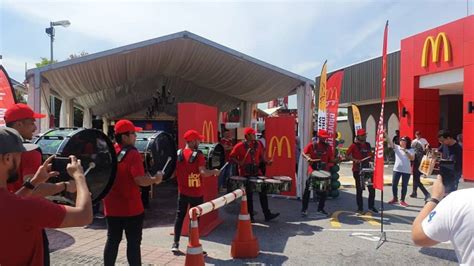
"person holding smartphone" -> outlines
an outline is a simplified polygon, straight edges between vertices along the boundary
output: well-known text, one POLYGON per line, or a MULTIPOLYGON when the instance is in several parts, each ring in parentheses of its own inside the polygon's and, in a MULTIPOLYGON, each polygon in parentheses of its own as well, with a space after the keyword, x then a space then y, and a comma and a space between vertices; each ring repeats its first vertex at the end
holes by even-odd
MULTIPOLYGON (((0 129, 0 239, 0 265, 45 265, 45 255, 50 255, 44 253, 44 228, 54 228, 75 227, 89 224, 92 220, 92 207, 90 193, 87 186, 80 160, 70 155, 70 162, 67 166, 67 172, 76 182, 77 191, 75 206, 69 206, 59 205, 40 197, 23 197, 7 191, 7 185, 15 180, 18 176, 22 159, 22 153, 38 149, 35 144, 24 144, 21 135, 14 129, 6 127, 0 129)), ((23 186, 29 190, 33 190, 39 185, 60 173, 51 171, 51 163, 55 156, 51 156, 39 167, 28 183, 23 186)))
POLYGON ((449 180, 449 184, 446 188, 447 193, 457 190, 459 182, 461 178, 462 174, 462 148, 456 140, 454 139, 452 134, 447 130, 441 130, 438 134, 438 139, 441 145, 438 149, 438 152, 441 153, 440 170, 445 172, 445 179, 449 180))

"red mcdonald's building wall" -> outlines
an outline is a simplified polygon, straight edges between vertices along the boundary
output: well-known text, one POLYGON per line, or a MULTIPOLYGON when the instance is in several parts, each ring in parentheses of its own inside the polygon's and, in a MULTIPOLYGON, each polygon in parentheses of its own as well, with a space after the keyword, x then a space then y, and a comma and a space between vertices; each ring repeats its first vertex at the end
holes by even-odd
POLYGON ((464 69, 463 99, 463 172, 464 179, 474 181, 474 167, 470 167, 469 162, 474 160, 474 112, 468 110, 469 103, 474 102, 474 16, 470 16, 435 28, 401 40, 400 98, 399 103, 400 125, 401 135, 406 135, 413 137, 415 131, 420 130, 433 147, 438 145, 437 134, 439 130, 440 109, 439 91, 435 89, 421 89, 419 84, 420 76, 462 68, 464 69))

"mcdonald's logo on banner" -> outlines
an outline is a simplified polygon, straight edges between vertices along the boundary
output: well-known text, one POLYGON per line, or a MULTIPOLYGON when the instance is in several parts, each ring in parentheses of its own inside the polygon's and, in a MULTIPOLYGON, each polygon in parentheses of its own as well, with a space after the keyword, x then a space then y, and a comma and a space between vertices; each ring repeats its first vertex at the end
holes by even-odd
POLYGON ((273 136, 270 141, 269 143, 268 156, 270 157, 273 155, 274 145, 276 142, 277 154, 280 158, 282 156, 283 142, 286 142, 287 154, 287 158, 291 158, 291 154, 292 154, 290 143, 287 137, 285 136, 283 136, 279 138, 275 136, 273 136))
POLYGON ((439 60, 441 42, 443 45, 443 62, 447 62, 451 61, 451 54, 450 43, 446 35, 447 34, 443 32, 439 32, 435 39, 431 36, 427 37, 424 43, 422 52, 421 65, 423 67, 428 67, 428 62, 429 52, 431 49, 432 62, 436 64, 439 60))
POLYGON ((208 143, 213 143, 215 142, 214 135, 214 130, 212 121, 207 121, 206 119, 203 123, 202 134, 205 138, 204 141, 208 143))

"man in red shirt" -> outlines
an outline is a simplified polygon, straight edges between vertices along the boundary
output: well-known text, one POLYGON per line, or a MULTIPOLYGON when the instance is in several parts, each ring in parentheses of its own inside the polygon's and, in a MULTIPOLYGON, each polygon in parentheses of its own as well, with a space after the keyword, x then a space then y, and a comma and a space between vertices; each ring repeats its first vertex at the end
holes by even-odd
MULTIPOLYGON (((6 127, 0 129, 0 239, 0 265, 44 265, 44 252, 42 232, 44 228, 74 227, 89 224, 92 220, 92 210, 90 193, 87 187, 81 164, 74 156, 70 156, 71 160, 67 167, 68 174, 75 179, 77 188, 76 203, 74 207, 59 205, 39 197, 22 197, 8 191, 7 184, 17 178, 19 168, 22 158, 21 153, 37 149, 36 145, 22 143, 22 138, 16 130, 6 127)), ((33 190, 38 186, 59 173, 50 171, 53 158, 51 155, 37 170, 31 179, 23 184, 26 189, 33 190)))
MULTIPOLYGON (((23 187, 24 182, 31 179, 41 165, 42 163, 42 155, 39 149, 21 153, 22 160, 18 172, 18 179, 14 182, 6 185, 9 191, 21 196, 50 196, 65 191, 72 193, 76 193, 76 187, 74 181, 61 182, 57 183, 41 183, 33 190, 23 187)), ((13 128, 19 132, 24 141, 30 141, 33 137, 33 135, 37 128, 35 122, 36 118, 40 119, 46 117, 46 115, 34 113, 34 111, 27 105, 19 103, 8 108, 5 114, 5 120, 7 127, 13 128)), ((45 231, 43 231, 44 245, 44 264, 49 266, 49 242, 45 231)))
MULTIPOLYGON (((250 128, 245 128, 244 131, 245 139, 246 140, 235 145, 229 157, 233 161, 239 165, 239 174, 244 177, 251 178, 255 178, 262 175, 259 165, 261 161, 271 166, 272 161, 267 161, 265 158, 265 151, 260 141, 256 141, 256 133, 254 129, 250 128)), ((269 210, 267 193, 264 188, 263 191, 259 193, 260 202, 266 221, 269 221, 279 216, 279 213, 273 213, 269 210)), ((246 190, 248 209, 252 222, 254 222, 253 203, 253 191, 250 182, 247 181, 246 190)))
MULTIPOLYGON (((346 156, 348 159, 353 161, 353 165, 352 170, 355 181, 356 187, 356 195, 358 210, 356 211, 360 214, 362 214, 364 210, 363 207, 362 193, 362 189, 360 177, 360 170, 363 168, 369 168, 370 166, 369 162, 373 159, 373 155, 370 144, 366 140, 366 132, 363 128, 356 131, 356 139, 354 143, 350 146, 346 152, 346 156)), ((375 195, 375 190, 371 184, 367 186, 369 192, 368 205, 370 210, 375 213, 379 213, 378 212, 374 205, 375 195)))
MULTIPOLYGON (((302 156, 308 161, 308 176, 314 171, 319 170, 329 171, 329 164, 335 162, 334 158, 334 154, 330 146, 326 142, 326 140, 329 136, 326 130, 318 130, 318 137, 316 141, 312 141, 304 148, 302 156)), ((302 203, 302 216, 306 218, 310 194, 311 180, 308 178, 306 182, 302 203)), ((328 214, 324 209, 327 196, 327 191, 319 191, 315 193, 319 196, 318 213, 327 216, 328 214)))
POLYGON ((141 156, 135 147, 136 137, 136 132, 141 130, 141 128, 135 127, 131 121, 127 120, 121 120, 116 123, 114 128, 115 132, 116 148, 118 163, 116 177, 113 185, 110 191, 104 199, 104 211, 107 223, 107 240, 104 251, 104 265, 114 265, 116 260, 119 246, 124 230, 127 238, 127 258, 130 265, 141 265, 141 254, 140 247, 142 238, 142 234, 144 215, 144 208, 141 199, 140 186, 149 186, 153 184, 158 184, 162 181, 163 173, 159 172, 152 177, 145 174, 144 168, 141 156))
POLYGON ((219 176, 220 172, 218 169, 209 170, 205 168, 206 162, 204 155, 198 149, 199 144, 205 138, 195 130, 187 130, 183 136, 186 142, 185 148, 178 151, 178 155, 176 168, 176 172, 178 187, 178 203, 175 223, 174 226, 174 241, 172 245, 171 251, 175 253, 179 252, 179 242, 184 218, 186 217, 188 206, 191 208, 199 205, 203 203, 203 196, 202 177, 219 176))

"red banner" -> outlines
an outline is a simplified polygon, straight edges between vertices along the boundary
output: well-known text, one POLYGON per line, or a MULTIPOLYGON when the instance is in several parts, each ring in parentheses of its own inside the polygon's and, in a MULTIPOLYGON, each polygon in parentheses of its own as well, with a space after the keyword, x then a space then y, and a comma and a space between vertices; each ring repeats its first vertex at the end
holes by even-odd
POLYGON ((5 126, 4 116, 7 109, 11 106, 16 103, 15 98, 13 87, 10 82, 10 79, 6 71, 3 67, 4 66, 0 66, 0 126, 5 126))
POLYGON ((383 125, 384 107, 386 88, 387 68, 387 45, 388 25, 388 21, 387 21, 384 32, 383 43, 382 68, 381 98, 381 110, 376 137, 375 154, 374 184, 374 188, 379 190, 383 190, 384 178, 383 180, 384 172, 384 129, 383 125))
POLYGON ((327 131, 330 136, 327 140, 328 143, 334 151, 335 147, 335 140, 337 133, 337 123, 338 109, 341 90, 344 74, 343 70, 342 70, 335 73, 328 79, 326 87, 326 108, 327 116, 326 114, 327 122, 327 131))
POLYGON ((202 134, 205 138, 203 143, 218 143, 218 115, 217 108, 215 107, 205 105, 196 103, 178 103, 178 138, 179 148, 184 148, 185 144, 184 140, 183 135, 186 131, 192 129, 196 130, 202 134))
POLYGON ((273 157, 273 163, 271 166, 267 166, 266 175, 270 177, 277 176, 289 176, 292 180, 291 191, 287 192, 282 192, 281 194, 289 196, 296 196, 296 183, 295 170, 296 162, 295 153, 296 145, 295 118, 290 116, 286 116, 282 117, 268 117, 265 121, 266 149, 267 158, 272 159, 273 157))

